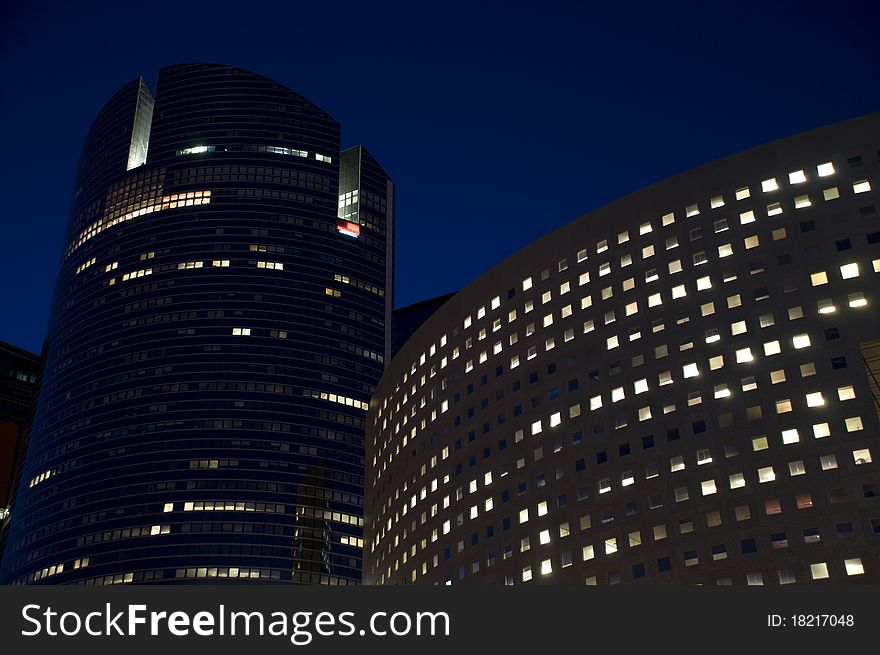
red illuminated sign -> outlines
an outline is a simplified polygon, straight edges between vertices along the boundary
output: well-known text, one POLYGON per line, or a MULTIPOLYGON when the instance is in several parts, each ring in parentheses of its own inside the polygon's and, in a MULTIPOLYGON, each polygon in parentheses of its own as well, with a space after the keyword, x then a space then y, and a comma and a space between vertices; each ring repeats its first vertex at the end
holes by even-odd
POLYGON ((347 236, 355 238, 359 238, 360 232, 360 225, 351 222, 345 221, 339 223, 337 227, 338 232, 347 236))

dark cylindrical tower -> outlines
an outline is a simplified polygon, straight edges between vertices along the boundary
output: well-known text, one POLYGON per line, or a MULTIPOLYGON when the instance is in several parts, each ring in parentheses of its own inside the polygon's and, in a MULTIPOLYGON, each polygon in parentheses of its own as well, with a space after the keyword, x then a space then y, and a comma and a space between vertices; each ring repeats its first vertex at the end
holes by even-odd
POLYGON ((224 65, 190 64, 160 70, 155 102, 141 79, 125 85, 102 110, 88 134, 82 155, 49 329, 49 344, 35 423, 12 516, 2 574, 5 581, 96 584, 241 580, 350 584, 360 580, 362 541, 363 436, 365 409, 388 352, 386 325, 392 302, 390 240, 393 230, 393 185, 372 157, 369 198, 357 205, 363 147, 340 152, 340 124, 308 100, 272 80, 224 65), (345 194, 340 187, 340 164, 355 159, 346 174, 345 194))

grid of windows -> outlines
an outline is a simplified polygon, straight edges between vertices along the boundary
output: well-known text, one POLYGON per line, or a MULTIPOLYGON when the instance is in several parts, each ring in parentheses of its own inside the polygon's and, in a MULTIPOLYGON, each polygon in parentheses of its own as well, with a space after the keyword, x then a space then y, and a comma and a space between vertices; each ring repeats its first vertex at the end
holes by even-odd
POLYGON ((761 148, 679 176, 581 218, 514 256, 450 300, 404 345, 379 384, 368 415, 365 581, 381 584, 534 583, 616 584, 644 580, 731 584, 763 584, 811 581, 810 563, 822 559, 829 580, 847 580, 846 561, 866 579, 879 580, 876 535, 869 522, 879 482, 871 442, 879 424, 858 344, 880 333, 877 316, 876 246, 862 235, 875 231, 858 209, 871 201, 879 169, 876 155, 853 171, 845 164, 851 153, 880 147, 880 119, 861 119, 860 130, 830 127, 774 144, 771 171, 761 148), (847 236, 854 246, 841 252, 826 245, 847 236), (851 525, 848 541, 835 543, 838 525, 851 525), (710 185, 712 197, 694 202, 694 190, 710 185), (778 164, 777 153, 791 151, 789 167, 778 164), (832 185, 840 191, 830 200, 821 192, 832 185), (826 273, 818 287, 813 279, 817 268, 826 273))

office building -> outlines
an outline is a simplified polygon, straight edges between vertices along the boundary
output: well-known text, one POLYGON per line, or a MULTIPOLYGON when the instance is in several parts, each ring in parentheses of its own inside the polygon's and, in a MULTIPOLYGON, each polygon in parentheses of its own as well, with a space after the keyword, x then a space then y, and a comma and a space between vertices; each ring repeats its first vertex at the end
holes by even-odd
POLYGON ((877 191, 880 180, 880 113, 790 137, 719 160, 647 187, 565 225, 497 265, 445 303, 405 343, 380 380, 368 412, 365 582, 378 584, 582 585, 880 583, 880 431, 877 381, 880 377, 880 226, 877 191))
POLYGON ((361 577, 364 418, 366 407, 389 354, 393 272, 394 185, 365 148, 340 149, 340 124, 314 103, 271 79, 230 66, 185 63, 160 69, 154 98, 141 78, 126 85, 102 108, 88 134, 82 151, 49 328, 49 339, 36 416, 11 522, 2 573, 8 583, 95 584, 222 582, 357 584, 361 577))

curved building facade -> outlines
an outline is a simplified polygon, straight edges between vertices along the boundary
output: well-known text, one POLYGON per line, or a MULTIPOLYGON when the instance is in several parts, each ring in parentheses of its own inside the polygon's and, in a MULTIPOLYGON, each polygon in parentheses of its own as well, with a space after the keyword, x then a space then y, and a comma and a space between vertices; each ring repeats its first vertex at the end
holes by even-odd
POLYGON ((668 179, 594 211, 558 229, 498 265, 444 304, 404 345, 381 379, 368 412, 365 582, 380 584, 776 584, 822 582, 880 582, 880 451, 877 385, 880 291, 880 222, 877 211, 880 176, 880 114, 827 127, 755 148, 668 179))
POLYGON ((273 81, 247 71, 213 64, 186 64, 160 69, 155 100, 140 78, 121 89, 100 112, 84 142, 50 323, 48 347, 35 422, 11 519, 2 576, 11 583, 166 583, 222 580, 338 584, 359 583, 362 551, 364 413, 390 348, 394 188, 386 173, 362 146, 340 151, 340 124, 309 100, 273 81))

